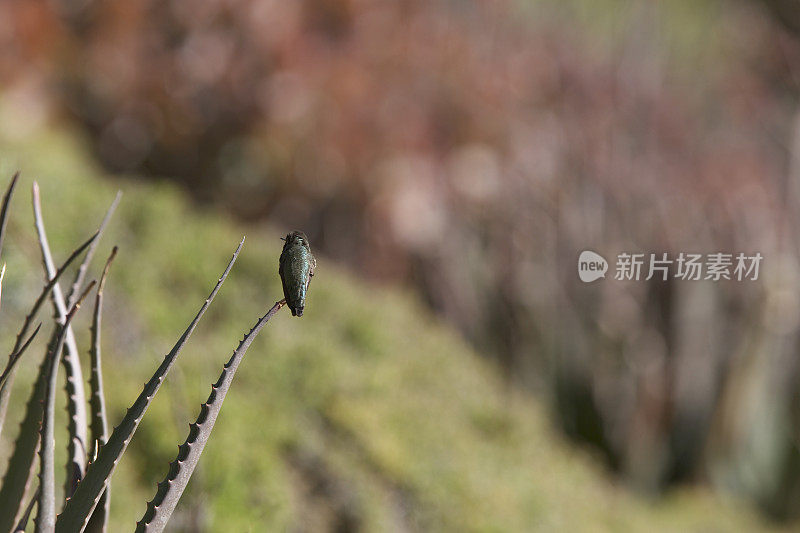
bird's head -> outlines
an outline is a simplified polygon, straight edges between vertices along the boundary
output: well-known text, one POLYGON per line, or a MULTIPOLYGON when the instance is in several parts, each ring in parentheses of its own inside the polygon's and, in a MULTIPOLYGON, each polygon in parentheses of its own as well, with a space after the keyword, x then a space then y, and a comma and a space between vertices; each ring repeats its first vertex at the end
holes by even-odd
POLYGON ((298 231, 292 231, 281 239, 285 241, 284 249, 292 246, 299 245, 304 247, 310 250, 310 245, 307 237, 304 232, 298 231))

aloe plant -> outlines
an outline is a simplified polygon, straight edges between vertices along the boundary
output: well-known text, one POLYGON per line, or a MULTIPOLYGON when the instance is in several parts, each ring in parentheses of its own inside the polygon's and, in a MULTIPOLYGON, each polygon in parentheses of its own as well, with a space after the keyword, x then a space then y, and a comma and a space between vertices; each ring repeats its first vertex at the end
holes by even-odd
MULTIPOLYGON (((70 496, 85 470, 85 460, 87 425, 83 379, 75 338, 70 326, 66 324, 66 347, 63 360, 66 372, 67 406, 69 417, 68 429, 70 437, 68 444, 68 453, 71 460, 67 465, 67 475, 65 487, 66 496, 70 496)), ((100 237, 117 205, 120 195, 118 194, 96 233, 96 238, 90 243, 83 261, 78 270, 70 294, 65 302, 59 283, 55 284, 50 294, 59 323, 64 325, 66 321, 67 307, 74 304, 100 237)), ((32 188, 34 218, 39 240, 45 272, 48 277, 52 277, 55 269, 45 230, 41 209, 38 184, 34 182, 32 188)))
MULTIPOLYGON (((15 173, 12 178, 3 196, 2 206, 0 209, 0 258, 2 258, 3 243, 5 238, 10 202, 19 177, 19 173, 15 173)), ((7 408, 8 397, 10 393, 10 389, 5 387, 0 387, 0 431, 1 433, 7 408)), ((4 263, 2 277, 5 278, 5 265, 4 263)), ((0 280, 0 290, 2 286, 2 282, 0 280)))
MULTIPOLYGON (((36 384, 33 388, 25 410, 25 415, 21 424, 19 433, 0 488, 0 531, 7 531, 13 526, 23 504, 22 499, 28 486, 38 443, 38 431, 41 420, 41 403, 43 399, 45 367, 42 365, 36 384)), ((35 316, 58 279, 68 267, 92 241, 94 236, 75 250, 57 271, 55 276, 47 282, 23 322, 4 373, 6 377, 1 388, 10 393, 15 367, 21 356, 25 345, 29 345, 30 341, 22 342, 35 316)), ((0 416, 5 415, 9 396, 0 394, 0 416)))
MULTIPOLYGON (((24 410, 24 415, 0 489, 0 531, 24 531, 35 509, 35 528, 38 533, 106 532, 108 525, 110 482, 115 469, 147 410, 177 358, 229 274, 245 243, 243 238, 212 290, 194 317, 121 420, 109 435, 102 379, 101 348, 100 344, 104 288, 117 248, 113 248, 97 285, 90 334, 90 397, 85 399, 77 342, 71 329, 71 322, 82 302, 96 282, 84 283, 101 235, 120 199, 117 195, 94 236, 78 247, 59 268, 55 268, 45 230, 38 187, 34 182, 32 193, 35 225, 46 279, 45 285, 24 321, 0 378, 0 431, 6 410, 15 368, 41 329, 41 323, 29 334, 34 319, 46 299, 50 297, 55 312, 52 334, 24 410), (56 515, 59 504, 55 498, 54 410, 59 362, 63 362, 67 377, 68 432, 69 441, 65 497, 61 514, 56 515), (69 292, 65 297, 58 282, 71 263, 85 251, 84 258, 77 270, 69 292), (38 487, 26 499, 38 467, 38 487)), ((223 369, 179 451, 142 518, 137 524, 137 531, 162 532, 188 483, 211 433, 237 369, 254 338, 286 302, 282 300, 275 303, 244 337, 223 369)), ((15 173, 6 192, 0 212, 0 254, 11 197, 19 177, 15 173)))

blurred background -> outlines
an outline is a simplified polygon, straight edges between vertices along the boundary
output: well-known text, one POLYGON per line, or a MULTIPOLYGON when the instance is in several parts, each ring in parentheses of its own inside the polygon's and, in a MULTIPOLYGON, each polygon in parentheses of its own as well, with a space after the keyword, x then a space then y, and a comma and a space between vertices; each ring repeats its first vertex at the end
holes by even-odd
MULTIPOLYGON (((376 0, 127 0, 6 0, 0 4, 0 117, 6 166, 52 183, 57 208, 99 217, 114 188, 138 191, 115 231, 135 245, 126 256, 149 253, 174 273, 170 289, 195 302, 228 253, 207 226, 219 225, 263 236, 264 275, 274 278, 281 231, 303 228, 320 256, 319 292, 318 335, 348 334, 357 347, 425 365, 431 353, 404 340, 403 318, 366 318, 393 298, 410 299, 416 321, 440 323, 456 354, 447 364, 472 369, 490 383, 497 412, 484 421, 493 435, 538 418, 548 440, 529 454, 579 453, 603 491, 625 500, 614 519, 576 514, 579 526, 598 520, 601 528, 650 526, 680 510, 646 514, 677 494, 689 494, 681 503, 732 498, 736 507, 755 509, 759 526, 798 528, 800 489, 800 8, 793 0, 558 1, 376 0), (760 252, 764 257, 758 282, 615 281, 579 282, 576 257, 588 248, 612 261, 620 252, 760 252), (170 231, 194 233, 183 260, 190 272, 202 257, 208 277, 184 283, 186 272, 169 265, 168 238, 146 245, 139 235, 157 213, 172 221, 171 206, 185 203, 192 205, 170 231), (54 178, 60 172, 77 176, 63 181, 98 199, 56 201, 78 195, 54 178), (341 277, 341 293, 322 287, 326 269, 341 277), (342 297, 353 301, 352 316, 333 316, 342 297), (373 288, 393 295, 372 303, 373 288)), ((577 494, 559 493, 566 514, 549 523, 522 497, 527 483, 548 494, 561 481, 536 475, 540 463, 526 463, 497 443, 493 451, 524 477, 508 484, 485 454, 453 465, 453 476, 479 476, 499 501, 518 500, 519 506, 458 522, 470 498, 451 502, 453 487, 435 485, 412 452, 382 502, 421 512, 413 521, 370 522, 370 503, 354 504, 360 490, 349 488, 354 467, 340 466, 344 481, 333 475, 325 445, 310 451, 302 436, 278 447, 288 470, 312 477, 288 504, 275 481, 273 527, 294 530, 524 530, 541 525, 564 526, 577 494), (403 477, 403 468, 422 469, 419 485, 403 477)), ((417 379, 448 401, 458 401, 441 387, 449 374, 434 364, 413 378, 388 372, 385 389, 432 409, 417 379)), ((143 306, 118 313, 152 315, 153 325, 140 328, 160 339, 165 312, 156 317, 134 278, 118 294, 143 306)), ((184 530, 223 530, 217 515, 187 514, 184 530)), ((197 510, 221 495, 205 476, 194 487, 197 510)), ((173 446, 170 439, 145 462, 157 477, 173 446)), ((439 444, 474 449, 468 434, 439 444)), ((407 451, 426 447, 428 433, 420 430, 420 442, 397 445, 407 451)), ((362 416, 344 440, 365 438, 362 416)), ((726 509, 697 515, 721 523, 730 509, 726 509)), ((299 380, 317 363, 310 347, 299 380)), ((211 362, 198 379, 204 389, 216 367, 211 362)), ((342 437, 331 413, 321 427, 342 437)), ((317 408, 326 413, 334 400, 322 394, 317 408)), ((447 446, 432 464, 451 461, 447 446)), ((113 337, 129 339, 145 342, 128 330, 113 337)), ((159 442, 156 430, 136 438, 159 442)), ((338 377, 358 381, 358 369, 338 377)))

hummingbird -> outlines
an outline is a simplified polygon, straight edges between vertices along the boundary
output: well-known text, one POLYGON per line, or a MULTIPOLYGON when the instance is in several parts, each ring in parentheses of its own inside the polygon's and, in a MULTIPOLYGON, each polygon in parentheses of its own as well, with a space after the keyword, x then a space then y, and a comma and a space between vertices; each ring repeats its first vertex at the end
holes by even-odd
POLYGON ((305 234, 300 231, 293 231, 281 239, 285 241, 279 261, 279 274, 281 278, 285 300, 292 313, 292 316, 302 317, 308 288, 316 266, 316 260, 311 252, 309 241, 305 234))

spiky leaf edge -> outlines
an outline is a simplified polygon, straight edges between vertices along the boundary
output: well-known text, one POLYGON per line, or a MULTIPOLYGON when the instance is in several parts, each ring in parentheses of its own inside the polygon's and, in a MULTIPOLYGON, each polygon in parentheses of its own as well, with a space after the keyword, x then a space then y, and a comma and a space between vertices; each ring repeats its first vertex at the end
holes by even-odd
POLYGON ((17 362, 21 359, 21 357, 30 345, 41 329, 42 324, 40 322, 34 331, 19 350, 11 355, 7 364, 0 377, 0 387, 4 386, 15 367, 17 362))
POLYGON ((52 533, 55 528, 55 483, 54 462, 55 442, 54 437, 55 401, 59 361, 61 352, 64 348, 68 329, 71 322, 80 306, 82 300, 91 289, 95 282, 93 280, 67 313, 64 324, 56 328, 59 332, 55 340, 50 346, 44 367, 47 374, 42 422, 40 430, 40 452, 39 487, 35 528, 35 533, 52 533))
POLYGON ((202 405, 196 421, 190 425, 189 435, 179 449, 176 459, 170 463, 170 469, 165 479, 159 484, 155 497, 149 502, 144 515, 137 524, 136 533, 159 533, 163 531, 188 483, 214 427, 218 415, 239 365, 251 343, 274 314, 286 303, 284 299, 274 305, 254 326, 244 337, 228 362, 223 366, 223 370, 216 383, 212 385, 211 392, 206 402, 202 405))
POLYGON ((34 459, 38 451, 43 403, 46 385, 46 367, 47 359, 43 357, 38 373, 38 377, 32 389, 26 405, 24 418, 20 424, 19 434, 14 444, 14 449, 0 487, 0 531, 8 531, 15 526, 17 518, 23 507, 25 494, 28 490, 34 471, 35 464, 34 459))
MULTIPOLYGON (((40 308, 51 291, 67 268, 91 243, 97 237, 94 235, 75 250, 72 253, 60 268, 56 271, 55 276, 50 277, 25 319, 21 328, 17 335, 14 347, 12 349, 8 359, 13 359, 15 353, 19 352, 23 339, 40 308)), ((14 373, 13 368, 0 392, 0 434, 2 433, 5 417, 7 410, 11 386, 13 383, 14 373)))
MULTIPOLYGON (((115 246, 107 260, 99 283, 96 295, 91 328, 91 344, 90 353, 91 363, 90 386, 90 407, 91 413, 90 428, 93 446, 89 457, 96 458, 99 446, 103 445, 107 440, 108 436, 107 421, 103 385, 101 358, 101 323, 103 303, 103 291, 107 275, 118 250, 115 246)), ((110 492, 111 486, 109 482, 92 514, 85 531, 89 533, 105 533, 107 529, 110 506, 110 492)))
MULTIPOLYGON (((68 422, 68 451, 67 474, 65 480, 65 496, 70 497, 85 470, 87 455, 87 425, 86 402, 82 370, 72 327, 68 327, 66 345, 63 361, 67 378, 66 383, 68 422)), ((67 308, 73 305, 79 295, 85 275, 100 239, 119 201, 121 195, 119 191, 100 224, 95 238, 90 245, 83 260, 78 269, 70 292, 65 301, 60 285, 56 285, 51 294, 53 305, 58 317, 59 323, 64 324, 67 308)), ((48 277, 54 269, 42 215, 38 183, 34 181, 32 188, 34 217, 44 264, 48 277)))
POLYGON ((100 448, 97 458, 88 467, 85 475, 71 498, 67 500, 62 513, 58 517, 56 523, 56 533, 83 532, 90 517, 109 481, 119 460, 126 449, 142 418, 179 354, 222 285, 236 260, 244 242, 243 238, 225 270, 212 291, 191 323, 150 379, 144 386, 142 391, 134 403, 127 411, 122 421, 114 429, 106 444, 100 448))
MULTIPOLYGON (((39 436, 38 432, 42 414, 41 405, 44 394, 44 374, 40 369, 39 376, 28 400, 25 413, 0 489, 0 531, 7 531, 12 528, 24 502, 23 497, 28 487, 33 470, 34 458, 36 454, 39 436)), ((17 336, 14 349, 9 357, 14 359, 14 354, 21 352, 21 343, 32 322, 54 285, 70 264, 89 246, 96 236, 93 236, 74 251, 57 271, 55 276, 48 281, 23 322, 23 325, 17 336)), ((9 394, 13 383, 15 371, 12 367, 7 376, 0 393, 0 430, 2 430, 2 425, 8 404, 9 394)))

